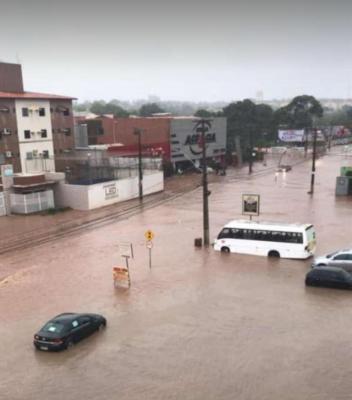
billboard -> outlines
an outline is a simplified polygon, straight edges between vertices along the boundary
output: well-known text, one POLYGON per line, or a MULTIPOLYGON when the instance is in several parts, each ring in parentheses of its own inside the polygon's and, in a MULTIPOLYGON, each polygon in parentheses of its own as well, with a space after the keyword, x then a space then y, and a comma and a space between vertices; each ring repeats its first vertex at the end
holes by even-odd
POLYGON ((279 139, 284 142, 304 142, 305 138, 305 134, 304 129, 300 130, 279 130, 278 133, 279 139))
MULTIPOLYGON (((195 130, 195 123, 194 118, 181 117, 179 118, 173 118, 171 121, 170 133, 171 161, 173 162, 201 160, 202 156, 202 151, 201 134, 195 130)), ((217 117, 212 120, 212 126, 205 135, 206 149, 206 158, 214 158, 225 155, 226 149, 226 138, 227 120, 223 117, 217 117)))
POLYGON ((260 195, 256 194, 243 194, 242 197, 242 214, 245 215, 253 216, 257 216, 259 215, 260 195))

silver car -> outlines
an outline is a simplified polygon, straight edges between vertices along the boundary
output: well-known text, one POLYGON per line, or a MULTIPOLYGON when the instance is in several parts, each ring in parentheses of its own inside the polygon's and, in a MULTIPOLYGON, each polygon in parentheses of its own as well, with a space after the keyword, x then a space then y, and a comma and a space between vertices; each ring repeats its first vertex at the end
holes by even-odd
POLYGON ((347 271, 352 273, 352 249, 345 249, 328 254, 320 257, 316 257, 313 262, 312 267, 322 267, 327 266, 338 267, 342 268, 347 271))

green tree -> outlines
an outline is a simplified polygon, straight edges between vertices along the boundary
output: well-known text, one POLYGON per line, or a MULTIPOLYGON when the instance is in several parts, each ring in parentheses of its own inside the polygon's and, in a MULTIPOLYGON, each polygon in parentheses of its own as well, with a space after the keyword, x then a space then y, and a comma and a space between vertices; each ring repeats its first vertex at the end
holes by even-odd
POLYGON ((194 116, 202 118, 210 118, 216 116, 216 113, 208 111, 209 110, 203 109, 198 109, 194 114, 194 116))
POLYGON ((201 108, 195 112, 194 115, 196 117, 205 118, 220 117, 221 115, 222 114, 214 111, 209 111, 204 108, 201 108))
POLYGON ((95 113, 93 114, 101 115, 106 113, 105 110, 106 102, 103 100, 97 100, 93 102, 90 107, 90 112, 95 113))
POLYGON ((121 106, 117 105, 115 101, 113 101, 106 103, 105 101, 101 100, 99 101, 94 101, 91 106, 90 109, 91 112, 98 115, 108 114, 112 114, 116 117, 128 117, 129 113, 124 109, 121 106))
POLYGON ((247 98, 245 100, 232 103, 227 106, 223 109, 223 113, 227 118, 227 128, 228 126, 227 136, 228 150, 232 152, 235 148, 235 140, 236 136, 240 136, 241 146, 244 151, 256 145, 263 145, 272 140, 275 129, 273 111, 270 106, 263 104, 259 104, 257 105, 247 98))
POLYGON ((161 113, 166 112, 156 103, 149 103, 142 105, 139 111, 139 115, 143 117, 147 117, 157 113, 161 113))
POLYGON ((294 98, 288 105, 283 107, 279 109, 275 112, 275 116, 276 122, 278 126, 283 125, 291 129, 298 129, 311 128, 313 125, 313 120, 322 117, 324 112, 323 108, 319 101, 312 96, 306 95, 302 95, 294 98))

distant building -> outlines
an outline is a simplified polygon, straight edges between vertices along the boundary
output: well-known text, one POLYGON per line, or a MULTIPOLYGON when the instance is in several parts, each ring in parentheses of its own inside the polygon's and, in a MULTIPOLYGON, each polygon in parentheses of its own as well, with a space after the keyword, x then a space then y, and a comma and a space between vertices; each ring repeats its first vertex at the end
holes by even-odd
MULTIPOLYGON (((108 115, 88 118, 83 121, 80 117, 76 123, 85 125, 87 130, 88 145, 109 145, 109 151, 117 155, 134 156, 139 152, 137 131, 141 133, 142 152, 144 156, 161 155, 165 161, 171 162, 175 168, 182 168, 191 163, 199 164, 202 154, 200 134, 195 131, 194 117, 182 117, 164 116, 142 117, 118 118, 108 115)), ((207 158, 222 161, 226 152, 226 140, 227 120, 223 117, 215 117, 212 122, 212 127, 206 135, 207 149, 207 158)))
POLYGON ((70 150, 74 148, 73 118, 72 111, 72 97, 23 91, 23 83, 21 65, 17 64, 0 63, 0 164, 12 164, 15 172, 29 173, 38 172, 52 172, 56 170, 55 161, 55 156, 70 150))

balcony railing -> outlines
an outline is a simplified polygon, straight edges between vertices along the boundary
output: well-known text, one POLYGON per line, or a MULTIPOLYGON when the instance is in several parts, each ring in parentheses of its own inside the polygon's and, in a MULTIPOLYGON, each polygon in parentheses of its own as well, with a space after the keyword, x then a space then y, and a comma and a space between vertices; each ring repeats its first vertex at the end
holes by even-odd
POLYGON ((37 158, 27 159, 25 161, 25 173, 29 173, 52 172, 55 171, 55 161, 53 157, 46 158, 40 157, 35 157, 37 158))

